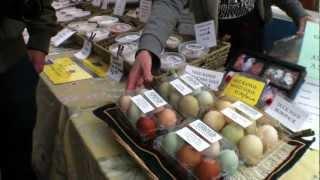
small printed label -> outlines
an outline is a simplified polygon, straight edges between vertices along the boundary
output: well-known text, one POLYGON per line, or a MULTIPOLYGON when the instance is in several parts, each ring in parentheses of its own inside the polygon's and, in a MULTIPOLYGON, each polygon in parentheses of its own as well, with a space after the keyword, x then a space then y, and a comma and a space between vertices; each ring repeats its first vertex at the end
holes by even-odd
POLYGON ((263 116, 263 114, 246 104, 240 101, 236 101, 238 102, 235 102, 232 106, 236 108, 237 110, 241 111, 245 115, 252 120, 257 120, 263 116))
POLYGON ((192 93, 192 90, 179 79, 177 79, 170 82, 170 83, 180 94, 184 96, 189 94, 192 93))
POLYGON ((223 72, 219 72, 205 69, 188 65, 187 65, 185 69, 185 72, 191 75, 197 79, 206 86, 213 90, 217 91, 218 90, 223 78, 224 74, 223 72))
POLYGON ((51 39, 52 44, 56 47, 60 46, 63 42, 70 38, 72 35, 76 33, 76 31, 74 31, 68 28, 64 28, 53 37, 51 39))
POLYGON ((146 99, 150 100, 153 105, 158 108, 159 107, 161 107, 167 104, 167 103, 156 91, 152 90, 147 90, 149 91, 144 92, 144 95, 148 98, 146 99))
POLYGON ((197 43, 198 43, 210 48, 216 46, 217 44, 216 39, 216 35, 214 25, 214 21, 212 20, 204 22, 203 23, 195 24, 194 28, 195 28, 196 39, 197 43))
POLYGON ((300 130, 303 124, 308 118, 309 114, 305 111, 303 110, 295 104, 289 102, 281 96, 277 95, 274 99, 270 107, 267 108, 265 112, 275 119, 277 120, 286 127, 295 132, 300 130))
POLYGON ((186 126, 175 133, 179 135, 179 136, 189 144, 198 151, 200 152, 206 149, 211 146, 206 142, 206 141, 201 138, 188 128, 186 126))
POLYGON ((116 2, 114 8, 113 14, 115 15, 122 16, 124 13, 126 5, 126 0, 116 0, 116 2))
POLYGON ((73 55, 78 59, 83 60, 87 58, 91 54, 92 48, 92 42, 90 40, 86 39, 84 42, 82 49, 78 52, 73 55))
POLYGON ((121 79, 123 75, 123 60, 121 58, 117 58, 113 56, 111 56, 111 65, 108 72, 108 77, 113 80, 119 82, 121 79))
POLYGON ((140 0, 139 13, 139 18, 141 22, 147 22, 150 16, 151 12, 152 4, 152 0, 140 0))
POLYGON ((204 87, 199 81, 190 75, 189 74, 185 74, 179 77, 187 84, 194 89, 194 90, 199 89, 203 87, 204 87))
POLYGON ((216 132, 207 125, 200 120, 197 120, 189 124, 190 128, 191 127, 203 137, 211 143, 214 143, 222 139, 222 137, 216 132))
POLYGON ((223 114, 238 124, 244 128, 245 128, 249 127, 252 123, 253 122, 248 119, 244 117, 238 113, 234 110, 228 107, 221 111, 223 114))
POLYGON ((141 95, 136 95, 138 96, 131 97, 131 99, 140 110, 145 114, 154 110, 154 107, 141 95))

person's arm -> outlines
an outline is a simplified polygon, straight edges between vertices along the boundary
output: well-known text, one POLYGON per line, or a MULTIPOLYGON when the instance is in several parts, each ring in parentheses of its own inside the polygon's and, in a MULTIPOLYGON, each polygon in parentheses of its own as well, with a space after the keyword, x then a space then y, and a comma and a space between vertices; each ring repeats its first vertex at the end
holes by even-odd
POLYGON ((40 15, 31 19, 28 19, 25 21, 28 32, 30 36, 27 46, 28 48, 28 52, 30 59, 35 67, 36 71, 40 73, 43 69, 44 65, 45 57, 48 52, 49 48, 50 39, 57 31, 57 25, 56 20, 55 11, 51 5, 52 1, 53 0, 39 0, 42 1, 42 10, 40 15))
POLYGON ((161 53, 165 46, 167 40, 169 36, 172 32, 177 22, 182 11, 188 0, 154 0, 151 15, 147 23, 140 39, 139 47, 139 51, 137 53, 135 62, 129 73, 127 85, 127 90, 134 90, 142 85, 146 85, 152 81, 153 77, 151 71, 160 67, 160 63, 159 58, 161 53))
POLYGON ((283 10, 293 19, 295 23, 298 27, 298 31, 296 32, 299 34, 303 34, 305 26, 306 21, 310 19, 310 17, 303 7, 299 0, 274 0, 274 3, 283 10))

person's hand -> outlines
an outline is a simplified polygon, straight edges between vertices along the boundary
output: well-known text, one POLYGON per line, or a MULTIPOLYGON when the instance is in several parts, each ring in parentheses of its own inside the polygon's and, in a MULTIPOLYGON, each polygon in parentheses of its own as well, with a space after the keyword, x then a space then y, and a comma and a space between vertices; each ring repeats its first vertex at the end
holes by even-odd
POLYGON ((298 28, 297 35, 299 36, 303 36, 304 34, 305 28, 307 21, 308 21, 312 20, 311 16, 303 16, 305 17, 301 17, 299 20, 298 24, 298 28))
POLYGON ((133 66, 130 71, 127 84, 127 91, 134 90, 139 87, 145 84, 152 82, 153 78, 151 71, 152 67, 152 59, 151 55, 148 51, 144 50, 142 50, 137 54, 135 62, 133 66))
POLYGON ((44 67, 46 54, 43 52, 42 51, 29 49, 28 52, 28 53, 30 60, 32 63, 37 73, 41 73, 42 72, 44 67))

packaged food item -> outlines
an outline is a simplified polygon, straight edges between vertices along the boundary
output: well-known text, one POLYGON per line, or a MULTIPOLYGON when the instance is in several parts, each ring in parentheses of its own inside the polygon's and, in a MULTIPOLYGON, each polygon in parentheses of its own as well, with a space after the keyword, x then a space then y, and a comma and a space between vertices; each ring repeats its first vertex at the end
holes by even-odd
POLYGON ((275 88, 279 91, 283 92, 290 98, 294 98, 297 92, 304 80, 306 73, 305 68, 299 65, 278 59, 268 56, 247 51, 242 51, 235 56, 229 63, 226 68, 230 71, 234 71, 246 73, 258 77, 262 77, 267 80, 268 80, 271 87, 275 88))
POLYGON ((103 16, 96 16, 92 17, 87 21, 97 23, 98 25, 103 27, 112 25, 113 24, 119 22, 119 18, 111 16, 105 15, 101 15, 103 16))
POLYGON ((108 38, 110 34, 110 31, 104 28, 100 28, 91 32, 87 32, 86 36, 89 38, 91 35, 91 33, 95 33, 95 36, 93 40, 94 42, 98 42, 108 38))
POLYGON ((181 43, 183 42, 183 38, 180 35, 174 34, 170 36, 169 36, 168 40, 166 42, 166 47, 171 50, 176 50, 181 43))
POLYGON ((132 28, 132 26, 128 24, 122 23, 115 23, 110 26, 110 31, 114 34, 118 34, 127 32, 131 30, 132 28))
POLYGON ((184 56, 178 53, 174 52, 166 52, 162 54, 161 57, 160 62, 161 60, 161 68, 163 71, 167 71, 181 69, 186 65, 186 60, 184 56))
POLYGON ((132 128, 129 128, 138 134, 140 142, 146 142, 155 138, 155 137, 165 133, 173 129, 182 122, 182 118, 156 91, 143 89, 138 92, 129 93, 129 94, 121 96, 118 103, 121 110, 126 116, 128 120, 128 125, 132 128))
POLYGON ((135 55, 138 49, 138 44, 134 42, 132 43, 121 44, 117 43, 113 44, 109 47, 109 50, 114 57, 117 57, 118 53, 119 47, 122 47, 122 53, 119 54, 122 59, 128 63, 128 64, 133 65, 133 64, 135 60, 135 55))
POLYGON ((160 152, 161 156, 165 161, 168 164, 177 172, 187 179, 198 179, 202 180, 215 179, 220 179, 224 177, 230 176, 236 173, 239 165, 238 151, 219 134, 204 123, 200 119, 195 120, 183 127, 167 134, 159 137, 154 142, 154 149, 160 152))
POLYGON ((120 44, 130 43, 137 42, 138 42, 138 41, 140 38, 141 34, 138 32, 127 32, 129 33, 125 33, 118 35, 115 39, 115 41, 120 44))
POLYGON ((176 74, 176 75, 166 79, 159 80, 156 84, 157 90, 161 95, 163 97, 180 113, 186 118, 195 118, 200 117, 211 108, 216 100, 216 96, 212 91, 207 88, 196 79, 190 75, 186 73, 182 73, 181 75, 176 74))
POLYGON ((179 53, 180 53, 185 56, 188 62, 192 61, 193 60, 197 59, 205 55, 209 52, 209 48, 205 47, 205 46, 195 42, 196 41, 189 41, 184 43, 183 43, 179 45, 179 53))

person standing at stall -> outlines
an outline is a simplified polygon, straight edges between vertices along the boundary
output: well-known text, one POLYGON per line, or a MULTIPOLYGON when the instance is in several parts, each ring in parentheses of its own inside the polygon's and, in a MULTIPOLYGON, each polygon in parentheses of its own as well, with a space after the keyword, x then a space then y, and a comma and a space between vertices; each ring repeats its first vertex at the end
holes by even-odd
POLYGON ((36 179, 35 173, 33 172, 31 163, 32 141, 32 133, 36 119, 36 101, 35 97, 38 78, 38 74, 43 70, 45 59, 49 46, 50 38, 57 31, 55 12, 51 6, 52 0, 1 0, 0 15, 0 103, 1 107, 0 114, 1 151, 0 158, 0 179, 4 180, 31 179, 36 179), (24 41, 22 33, 26 27, 30 36, 27 45, 24 41))
MULTIPOLYGON (((139 50, 136 56, 136 60, 130 72, 127 84, 127 90, 132 90, 144 84, 151 82, 153 77, 151 71, 160 67, 160 63, 159 58, 161 53, 165 46, 165 42, 171 34, 176 24, 183 9, 187 7, 191 10, 194 15, 196 22, 198 23, 214 19, 216 27, 218 27, 218 33, 221 37, 227 34, 231 36, 231 49, 229 55, 231 57, 240 49, 248 49, 254 51, 262 52, 262 41, 264 24, 269 22, 272 19, 271 0, 157 0, 153 2, 152 13, 141 37, 139 45, 139 50)), ((303 34, 305 24, 309 17, 298 0, 275 0, 276 5, 285 11, 294 21, 298 27, 297 34, 303 34)))

